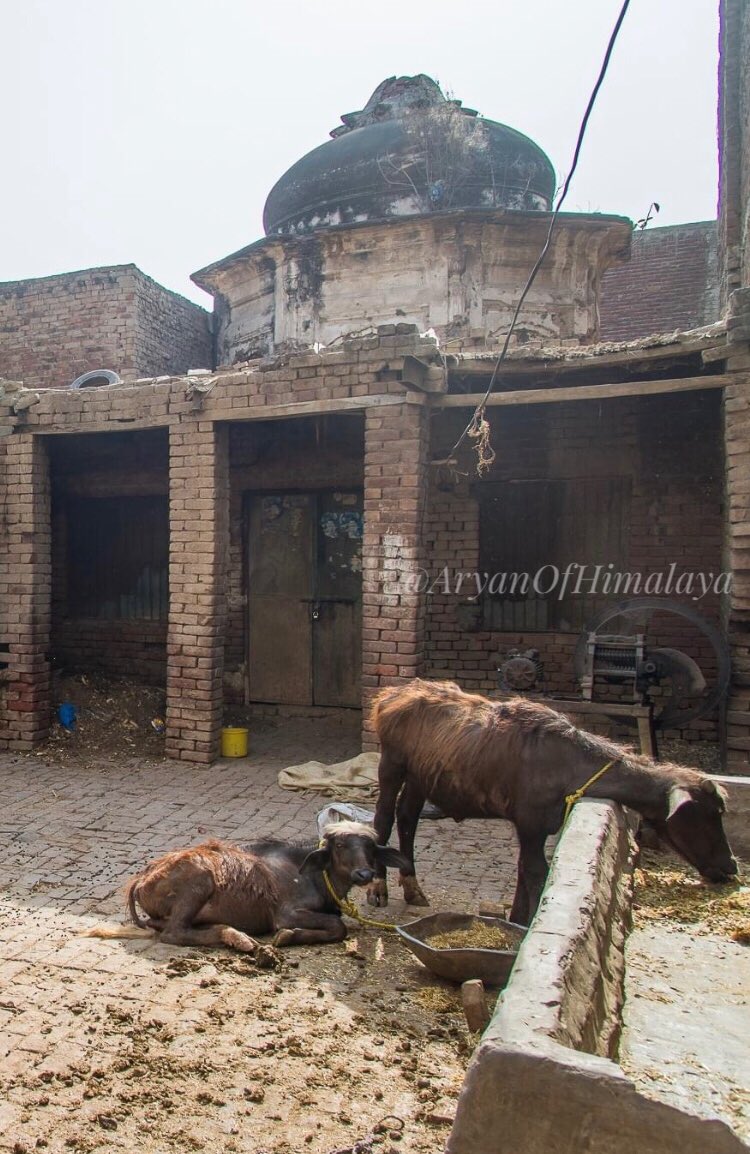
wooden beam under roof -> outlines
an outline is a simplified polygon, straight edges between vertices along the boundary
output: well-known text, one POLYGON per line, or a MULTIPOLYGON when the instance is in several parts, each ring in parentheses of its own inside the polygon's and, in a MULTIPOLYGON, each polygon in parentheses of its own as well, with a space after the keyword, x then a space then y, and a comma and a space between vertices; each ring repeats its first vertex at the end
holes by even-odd
MULTIPOLYGON (((733 382, 733 376, 729 374, 715 374, 697 377, 575 386, 561 386, 500 392, 493 392, 486 401, 487 407, 592 400, 596 401, 626 397, 646 396, 723 388, 733 382)), ((452 394, 433 397, 432 408, 475 408, 484 401, 484 393, 452 394)))

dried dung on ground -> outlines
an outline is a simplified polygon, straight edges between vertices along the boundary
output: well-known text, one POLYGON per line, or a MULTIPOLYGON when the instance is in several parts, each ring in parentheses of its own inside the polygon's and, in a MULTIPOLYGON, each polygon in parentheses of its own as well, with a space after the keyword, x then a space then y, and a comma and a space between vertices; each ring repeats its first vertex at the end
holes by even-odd
MULTIPOLYGON (((740 882, 723 885, 709 885, 701 881, 690 868, 675 861, 644 852, 640 867, 635 872, 634 918, 637 924, 657 920, 663 920, 691 926, 696 933, 711 933, 730 938, 743 944, 750 944, 750 885, 740 882)), ((740 878, 749 876, 750 869, 740 866, 740 878)))
MULTIPOLYGON (((102 1154, 112 1148, 182 1154, 186 1151, 226 1151, 238 1154, 325 1154, 354 1149, 393 1154, 436 1154, 444 1145, 475 1039, 468 1033, 457 988, 435 981, 395 938, 359 932, 355 954, 342 944, 281 951, 278 970, 262 970, 249 958, 222 951, 186 950, 161 962, 155 959, 147 976, 148 1000, 113 980, 83 997, 76 983, 60 986, 57 972, 36 974, 36 983, 54 993, 54 1008, 44 1013, 52 1029, 64 1022, 66 1037, 37 1063, 28 1053, 0 1073, 0 1094, 15 1120, 10 1132, 21 1150, 32 1150, 43 1144, 80 1154, 102 1154)), ((91 959, 130 953, 129 942, 91 945, 91 959)), ((144 975, 143 953, 131 954, 144 975)))

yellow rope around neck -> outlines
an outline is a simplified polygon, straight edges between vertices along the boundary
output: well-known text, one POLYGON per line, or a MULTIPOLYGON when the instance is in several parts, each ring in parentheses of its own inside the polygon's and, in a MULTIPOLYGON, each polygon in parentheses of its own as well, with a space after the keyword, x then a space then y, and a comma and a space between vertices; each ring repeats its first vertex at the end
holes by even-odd
POLYGON ((329 895, 342 912, 363 925, 382 929, 395 933, 397 928, 391 923, 378 921, 364 916, 354 903, 337 895, 330 880, 327 870, 323 870, 323 878, 329 895))
POLYGON ((608 770, 614 765, 618 759, 614 759, 607 763, 590 778, 585 783, 582 787, 570 794, 565 796, 566 807, 563 822, 563 828, 567 822, 573 807, 586 793, 589 788, 608 770))

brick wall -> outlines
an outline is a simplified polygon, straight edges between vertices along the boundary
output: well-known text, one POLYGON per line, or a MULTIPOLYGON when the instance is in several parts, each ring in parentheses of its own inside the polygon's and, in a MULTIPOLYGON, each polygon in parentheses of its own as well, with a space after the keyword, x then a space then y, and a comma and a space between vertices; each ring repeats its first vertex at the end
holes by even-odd
MULTIPOLYGON (((628 571, 665 572, 673 560, 681 571, 721 572, 722 541, 722 479, 720 399, 716 392, 678 396, 611 400, 598 405, 583 403, 490 410, 497 460, 488 480, 629 476, 632 485, 629 521, 625 552, 628 571)), ((482 630, 474 598, 438 591, 428 596, 425 673, 429 676, 455 678, 464 688, 483 692, 497 687, 496 668, 512 648, 538 648, 544 668, 544 692, 578 695, 572 660, 579 632, 501 632, 482 630)), ((479 568, 478 483, 467 455, 458 470, 470 474, 450 493, 431 488, 426 527, 427 570, 430 574, 472 572, 479 568)), ((710 648, 675 619, 668 627, 663 619, 657 643, 684 648, 711 673, 710 648)), ((434 421, 432 456, 441 459, 455 441, 469 414, 439 415, 434 421)), ((711 595, 691 605, 710 620, 719 621, 719 598, 711 595)), ((699 720, 691 728, 692 736, 715 732, 715 724, 699 720)), ((588 564, 607 563, 608 558, 571 556, 569 560, 588 564)))
POLYGON ((0 698, 0 748, 28 750, 47 735, 50 709, 50 675, 48 657, 50 618, 50 508, 48 462, 45 444, 38 437, 18 435, 7 439, 2 459, 3 470, 2 549, 0 553, 0 639, 7 668, 3 670, 0 682, 4 690, 0 698))
POLYGON ((710 324, 719 319, 719 281, 716 222, 710 221, 637 231, 633 235, 630 263, 605 272, 600 300, 600 339, 610 341, 635 339, 655 333, 690 329, 710 324))
POLYGON ((133 265, 123 265, 0 284, 0 377, 22 381, 29 387, 66 387, 78 376, 93 369, 111 368, 124 378, 182 372, 190 368, 209 367, 212 363, 210 315, 198 306, 156 284, 133 265))
POLYGON ((140 273, 134 277, 136 313, 135 362, 136 375, 141 376, 184 373, 191 369, 211 367, 213 362, 211 327, 211 315, 195 304, 175 293, 167 290, 150 278, 140 273))
MULTIPOLYGON (((570 655, 576 635, 560 632, 520 636, 481 630, 461 618, 458 598, 424 597, 398 583, 400 571, 447 565, 473 571, 478 564, 476 497, 467 478, 433 492, 428 511, 423 508, 428 456, 443 457, 469 414, 456 410, 431 416, 426 406, 402 402, 399 374, 405 351, 428 356, 431 348, 414 333, 386 331, 378 339, 359 339, 330 354, 305 354, 240 371, 219 372, 199 411, 183 380, 95 391, 84 399, 72 392, 47 392, 24 416, 25 427, 5 438, 4 537, 13 566, 0 567, 0 622, 5 609, 5 638, 16 621, 17 651, 8 653, 13 694, 31 704, 35 731, 44 731, 48 647, 49 531, 46 521, 46 442, 51 442, 56 477, 62 472, 56 446, 74 443, 73 431, 110 429, 105 437, 87 436, 71 455, 79 471, 68 468, 68 485, 81 486, 87 470, 103 492, 149 472, 144 462, 127 468, 115 484, 113 466, 98 462, 96 444, 116 445, 118 421, 169 424, 170 566, 171 615, 168 639, 168 749, 174 756, 207 763, 215 755, 222 718, 224 654, 243 659, 226 634, 227 586, 244 623, 241 577, 241 494, 249 488, 290 484, 289 465, 296 435, 311 441, 296 464, 301 487, 364 478, 366 516, 363 585, 365 699, 380 686, 421 674, 454 676, 469 688, 493 688, 497 653, 514 644, 542 649, 548 689, 572 691, 570 655), (378 395, 363 417, 335 417, 359 429, 329 456, 321 448, 326 419, 309 417, 281 423, 257 421, 260 412, 281 418, 284 404, 329 398, 337 402, 378 395), (246 426, 232 422, 232 505, 235 533, 230 551, 229 428, 220 423, 228 416, 256 418, 246 426), (71 438, 29 436, 54 430, 71 438), (425 525, 429 559, 421 542, 425 525)), ((632 483, 628 563, 644 569, 661 569, 676 559, 683 569, 720 569, 722 464, 717 392, 640 399, 491 410, 497 460, 492 480, 628 476, 632 483)), ((718 606, 703 600, 700 610, 714 616, 718 606)), ((471 472, 469 459, 459 462, 459 472, 471 472)))
POLYGON ((53 623, 51 641, 56 669, 71 673, 99 672, 111 677, 132 679, 151 685, 164 686, 166 678, 166 656, 167 622, 137 621, 104 621, 97 619, 77 619, 53 623))
POLYGON ((724 431, 726 447, 726 484, 727 494, 725 522, 726 528, 724 564, 733 572, 732 592, 726 607, 726 624, 732 651, 732 680, 727 715, 727 763, 728 769, 747 774, 750 768, 750 288, 734 290, 729 302, 729 356, 726 367, 734 373, 733 383, 725 390, 724 414, 724 431))
POLYGON ((720 9, 719 126, 719 222, 722 305, 726 305, 732 290, 750 284, 750 8, 745 0, 721 0, 720 9))

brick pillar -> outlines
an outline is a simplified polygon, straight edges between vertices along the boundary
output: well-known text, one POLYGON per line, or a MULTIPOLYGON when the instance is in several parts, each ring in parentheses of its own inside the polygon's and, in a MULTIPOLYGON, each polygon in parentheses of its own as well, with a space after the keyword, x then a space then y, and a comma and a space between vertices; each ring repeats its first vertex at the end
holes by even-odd
POLYGON ((28 434, 15 434, 5 438, 4 469, 4 538, 0 552, 0 640, 7 649, 0 654, 0 659, 6 666, 0 675, 0 747, 28 751, 48 736, 50 719, 50 668, 49 664, 51 564, 49 465, 46 445, 42 439, 28 434))
POLYGON ((725 388, 724 399, 726 482, 726 503, 724 567, 732 572, 732 587, 725 610, 727 633, 732 655, 732 677, 726 719, 726 767, 737 772, 748 773, 750 765, 750 290, 739 290, 732 295, 728 321, 729 355, 726 367, 733 375, 733 383, 725 388))
POLYGON ((191 423, 186 420, 170 430, 170 599, 167 657, 167 754, 183 760, 209 765, 218 756, 223 704, 223 661, 226 608, 226 562, 228 550, 228 449, 226 428, 201 420, 191 423))
POLYGON ((719 239, 721 306, 725 306, 733 290, 748 283, 750 276, 750 239, 745 222, 748 205, 748 170, 750 166, 750 129, 748 125, 747 108, 750 97, 747 68, 745 62, 750 42, 750 27, 745 0, 720 0, 719 125, 719 239))
POLYGON ((404 577, 417 576, 423 563, 423 509, 426 496, 429 412, 423 405, 407 404, 367 409, 365 427, 365 465, 363 565, 363 706, 364 712, 363 749, 376 749, 367 716, 369 701, 378 688, 407 681, 421 674, 423 664, 425 623, 424 598, 404 577))

